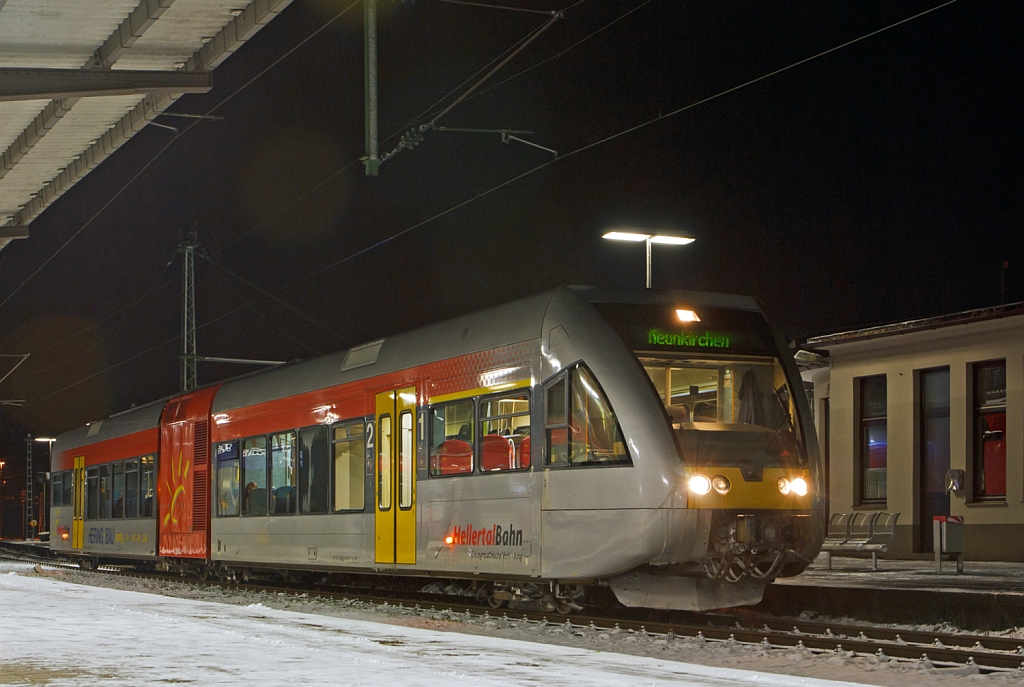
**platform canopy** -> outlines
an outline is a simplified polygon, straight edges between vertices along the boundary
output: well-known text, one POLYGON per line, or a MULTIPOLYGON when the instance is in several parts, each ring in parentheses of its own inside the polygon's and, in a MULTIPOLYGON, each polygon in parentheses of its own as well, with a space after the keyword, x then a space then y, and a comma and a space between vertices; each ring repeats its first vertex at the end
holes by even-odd
POLYGON ((30 223, 54 201, 184 94, 210 91, 214 69, 293 1, 289 0, 0 0, 0 250, 13 240, 28 237, 30 223))

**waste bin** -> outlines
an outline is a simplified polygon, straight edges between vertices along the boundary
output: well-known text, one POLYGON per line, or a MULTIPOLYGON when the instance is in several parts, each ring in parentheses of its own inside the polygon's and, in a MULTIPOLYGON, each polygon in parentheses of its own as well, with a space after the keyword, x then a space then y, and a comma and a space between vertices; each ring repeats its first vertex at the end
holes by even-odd
POLYGON ((960 516, 933 516, 933 536, 936 571, 941 573, 941 563, 944 556, 956 560, 958 573, 963 573, 964 529, 964 518, 960 516))

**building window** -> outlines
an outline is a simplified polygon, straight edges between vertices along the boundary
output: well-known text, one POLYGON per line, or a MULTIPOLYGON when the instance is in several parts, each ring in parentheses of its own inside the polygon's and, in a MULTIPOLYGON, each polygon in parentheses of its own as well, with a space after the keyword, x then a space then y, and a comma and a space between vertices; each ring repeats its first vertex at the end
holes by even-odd
POLYGON ((859 414, 861 502, 885 502, 887 497, 887 397, 886 378, 884 374, 860 379, 860 395, 859 414))
POLYGON ((1005 500, 1006 492, 1006 368, 1004 360, 973 364, 974 391, 973 418, 974 440, 973 463, 973 497, 978 500, 1005 500))

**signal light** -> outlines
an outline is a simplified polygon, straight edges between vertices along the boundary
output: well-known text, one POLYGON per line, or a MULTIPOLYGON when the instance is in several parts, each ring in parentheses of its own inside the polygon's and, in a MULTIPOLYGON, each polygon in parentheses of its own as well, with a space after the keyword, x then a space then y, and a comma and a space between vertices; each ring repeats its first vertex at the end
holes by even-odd
POLYGON ((711 481, 706 476, 698 474, 691 477, 688 482, 688 487, 690 491, 698 495, 705 495, 711 490, 712 486, 711 481))

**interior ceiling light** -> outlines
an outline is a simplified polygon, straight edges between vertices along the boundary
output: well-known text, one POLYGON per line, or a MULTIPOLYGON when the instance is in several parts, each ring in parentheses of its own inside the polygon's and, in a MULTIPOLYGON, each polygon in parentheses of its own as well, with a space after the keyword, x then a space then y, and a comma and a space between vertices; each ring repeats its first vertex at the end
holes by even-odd
POLYGON ((684 323, 695 322, 699 322, 701 321, 698 315, 693 310, 685 309, 676 309, 676 314, 679 320, 684 323))

